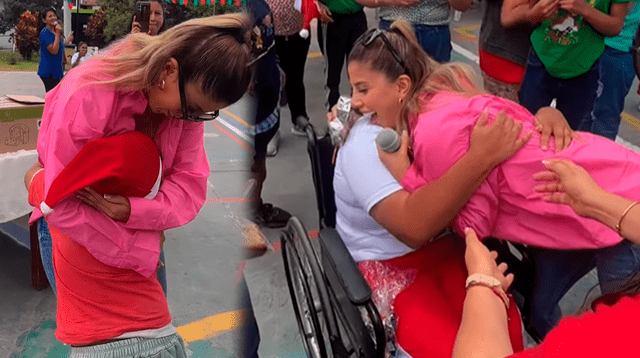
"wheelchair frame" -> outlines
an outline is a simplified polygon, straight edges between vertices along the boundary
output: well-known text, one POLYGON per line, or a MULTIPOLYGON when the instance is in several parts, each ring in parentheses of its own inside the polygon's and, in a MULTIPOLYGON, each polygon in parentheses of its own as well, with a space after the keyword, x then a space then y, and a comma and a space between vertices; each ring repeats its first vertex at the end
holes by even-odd
MULTIPOLYGON (((293 217, 281 235, 282 252, 289 289, 305 349, 310 357, 385 357, 386 335, 378 311, 371 299, 371 290, 335 229, 336 209, 332 182, 333 174, 332 152, 333 146, 328 135, 318 139, 313 126, 305 118, 299 117, 298 125, 305 130, 308 138, 307 149, 310 159, 319 218, 320 256, 316 252, 304 227, 297 218, 293 217), (362 313, 368 317, 368 324, 364 321, 362 313)), ((510 268, 521 279, 512 285, 525 300, 525 308, 533 290, 524 278, 533 278, 533 263, 524 245, 514 245, 498 239, 491 239, 486 241, 491 250, 496 250, 501 260, 507 262, 510 268), (522 258, 518 258, 511 252, 514 248, 522 258)), ((540 337, 530 324, 528 311, 522 313, 524 328, 535 341, 540 342, 540 337)))

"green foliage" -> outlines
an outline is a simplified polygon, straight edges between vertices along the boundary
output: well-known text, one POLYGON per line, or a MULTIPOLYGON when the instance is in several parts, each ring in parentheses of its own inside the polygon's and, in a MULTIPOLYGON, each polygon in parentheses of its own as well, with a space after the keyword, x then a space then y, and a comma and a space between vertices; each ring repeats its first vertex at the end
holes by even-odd
POLYGON ((18 23, 15 28, 14 38, 17 49, 24 59, 30 60, 33 52, 40 49, 38 27, 39 16, 37 13, 33 13, 28 10, 21 15, 18 23))
POLYGON ((0 34, 8 31, 14 28, 18 23, 21 14, 22 14, 29 9, 32 13, 39 12, 48 7, 52 6, 56 8, 60 16, 62 16, 60 10, 63 5, 63 0, 4 0, 4 8, 0 13, 0 34))
POLYGON ((16 65, 20 59, 20 55, 17 53, 13 52, 9 52, 7 56, 7 63, 10 65, 16 65))
POLYGON ((100 0, 99 3, 106 16, 106 24, 104 27, 103 32, 104 40, 108 42, 112 41, 126 34, 131 25, 133 16, 135 13, 135 1, 109 0, 100 0))
POLYGON ((99 10, 90 17, 88 21, 87 28, 84 30, 84 34, 88 36, 89 40, 89 46, 95 46, 102 47, 105 45, 105 41, 104 30, 107 24, 106 19, 106 13, 103 9, 99 10))

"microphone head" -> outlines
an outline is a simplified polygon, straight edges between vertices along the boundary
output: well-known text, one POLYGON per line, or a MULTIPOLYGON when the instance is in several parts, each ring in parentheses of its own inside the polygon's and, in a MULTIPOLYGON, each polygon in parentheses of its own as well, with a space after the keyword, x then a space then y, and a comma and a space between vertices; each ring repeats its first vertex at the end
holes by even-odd
POLYGON ((383 150, 390 153, 396 152, 399 148, 402 140, 395 130, 389 128, 385 128, 377 135, 375 140, 377 145, 383 150))

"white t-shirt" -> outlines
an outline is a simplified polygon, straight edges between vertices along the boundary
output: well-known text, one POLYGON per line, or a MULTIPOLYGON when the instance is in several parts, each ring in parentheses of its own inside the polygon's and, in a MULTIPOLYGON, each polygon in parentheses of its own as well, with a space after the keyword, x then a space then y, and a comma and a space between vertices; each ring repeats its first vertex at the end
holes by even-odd
POLYGON ((401 256, 413 250, 394 237, 370 216, 371 209, 379 202, 388 196, 402 189, 401 185, 396 181, 379 159, 374 139, 383 128, 370 123, 366 116, 354 125, 345 143, 338 152, 333 183, 335 192, 337 212, 336 219, 336 228, 350 253, 355 261, 374 260, 381 260, 401 256))
MULTIPOLYGON (((78 65, 82 64, 84 62, 92 56, 89 54, 86 55, 80 59, 80 63, 78 65)), ((72 56, 71 63, 71 64, 75 63, 75 62, 79 55, 79 52, 77 52, 72 56)))

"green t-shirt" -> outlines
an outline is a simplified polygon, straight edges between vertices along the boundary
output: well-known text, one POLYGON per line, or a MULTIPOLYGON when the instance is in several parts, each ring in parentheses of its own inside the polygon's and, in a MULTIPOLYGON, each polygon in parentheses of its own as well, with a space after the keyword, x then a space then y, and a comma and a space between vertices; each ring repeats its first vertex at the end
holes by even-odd
POLYGON ((353 0, 321 0, 321 2, 325 4, 332 13, 341 14, 352 14, 357 12, 363 9, 363 6, 359 4, 353 0))
MULTIPOLYGON (((564 10, 559 10, 555 16, 539 25, 533 32, 531 36, 532 47, 551 76, 564 79, 573 78, 585 73, 593 66, 604 50, 604 37, 593 29, 581 16, 570 14, 564 10)), ((600 11, 608 14, 612 3, 621 3, 626 2, 630 0, 587 0, 590 5, 600 11)))

